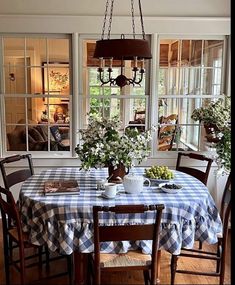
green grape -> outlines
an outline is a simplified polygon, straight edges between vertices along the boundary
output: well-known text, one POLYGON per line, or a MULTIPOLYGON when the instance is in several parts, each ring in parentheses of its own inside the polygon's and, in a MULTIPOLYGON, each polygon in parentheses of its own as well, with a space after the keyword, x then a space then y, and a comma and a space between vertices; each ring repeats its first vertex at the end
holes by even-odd
POLYGON ((145 173, 146 177, 153 179, 172 179, 174 178, 174 174, 173 173, 167 166, 163 166, 155 165, 156 166, 152 166, 148 169, 145 169, 145 173))

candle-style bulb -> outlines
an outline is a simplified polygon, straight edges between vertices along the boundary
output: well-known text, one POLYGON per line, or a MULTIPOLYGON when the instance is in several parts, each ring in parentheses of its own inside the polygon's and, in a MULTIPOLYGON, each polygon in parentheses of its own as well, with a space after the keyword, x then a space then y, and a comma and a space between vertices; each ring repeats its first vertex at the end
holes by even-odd
POLYGON ((137 67, 137 56, 135 56, 134 59, 134 67, 137 67))
POLYGON ((110 68, 112 68, 113 60, 112 56, 110 59, 110 68))
POLYGON ((145 68, 144 59, 142 59, 141 62, 141 69, 144 69, 145 68))
POLYGON ((99 67, 102 68, 103 61, 103 57, 100 57, 99 60, 99 67))

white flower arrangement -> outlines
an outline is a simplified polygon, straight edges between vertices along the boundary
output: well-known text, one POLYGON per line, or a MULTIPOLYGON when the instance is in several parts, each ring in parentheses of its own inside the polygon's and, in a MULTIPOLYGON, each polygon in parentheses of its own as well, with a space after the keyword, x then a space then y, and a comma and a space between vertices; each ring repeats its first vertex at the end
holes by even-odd
POLYGON ((90 115, 87 129, 80 131, 82 143, 76 146, 75 151, 80 159, 81 161, 81 169, 89 170, 92 167, 104 167, 110 165, 116 166, 121 163, 127 167, 133 167, 136 161, 138 164, 148 157, 150 152, 150 148, 148 144, 152 138, 150 130, 142 132, 138 131, 137 128, 127 128, 121 132, 120 127, 120 121, 114 117, 114 119, 98 118, 90 115))

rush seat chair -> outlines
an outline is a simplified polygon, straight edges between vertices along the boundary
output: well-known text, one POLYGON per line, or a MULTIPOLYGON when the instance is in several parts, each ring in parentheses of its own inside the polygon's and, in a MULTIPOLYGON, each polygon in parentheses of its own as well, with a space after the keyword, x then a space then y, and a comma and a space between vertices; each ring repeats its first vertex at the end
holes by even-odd
POLYGON ((160 204, 158 205, 126 205, 110 207, 96 206, 93 207, 94 233, 94 254, 91 259, 94 276, 94 284, 99 285, 101 281, 101 273, 104 272, 117 271, 142 270, 144 275, 145 285, 150 284, 157 284, 157 269, 159 265, 158 253, 159 235, 162 212, 164 208, 164 205, 160 204), (152 250, 151 254, 144 254, 138 250, 129 251, 124 254, 118 254, 100 253, 100 243, 114 241, 134 241, 136 240, 152 240, 152 250), (143 214, 149 211, 154 211, 154 219, 152 224, 147 224, 107 225, 107 226, 99 224, 99 215, 105 212, 105 214, 112 213, 117 217, 121 214, 143 214))

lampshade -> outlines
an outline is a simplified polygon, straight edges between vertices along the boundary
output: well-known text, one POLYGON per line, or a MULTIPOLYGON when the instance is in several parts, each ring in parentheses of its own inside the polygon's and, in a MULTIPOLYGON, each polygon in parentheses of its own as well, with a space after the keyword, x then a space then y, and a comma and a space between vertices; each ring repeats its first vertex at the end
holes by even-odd
POLYGON ((100 40, 96 42, 96 46, 94 54, 95 59, 96 58, 111 58, 119 60, 123 59, 124 60, 133 60, 136 56, 138 60, 139 59, 149 59, 153 56, 151 56, 151 52, 149 44, 146 40, 140 39, 109 39, 105 40, 100 40))

